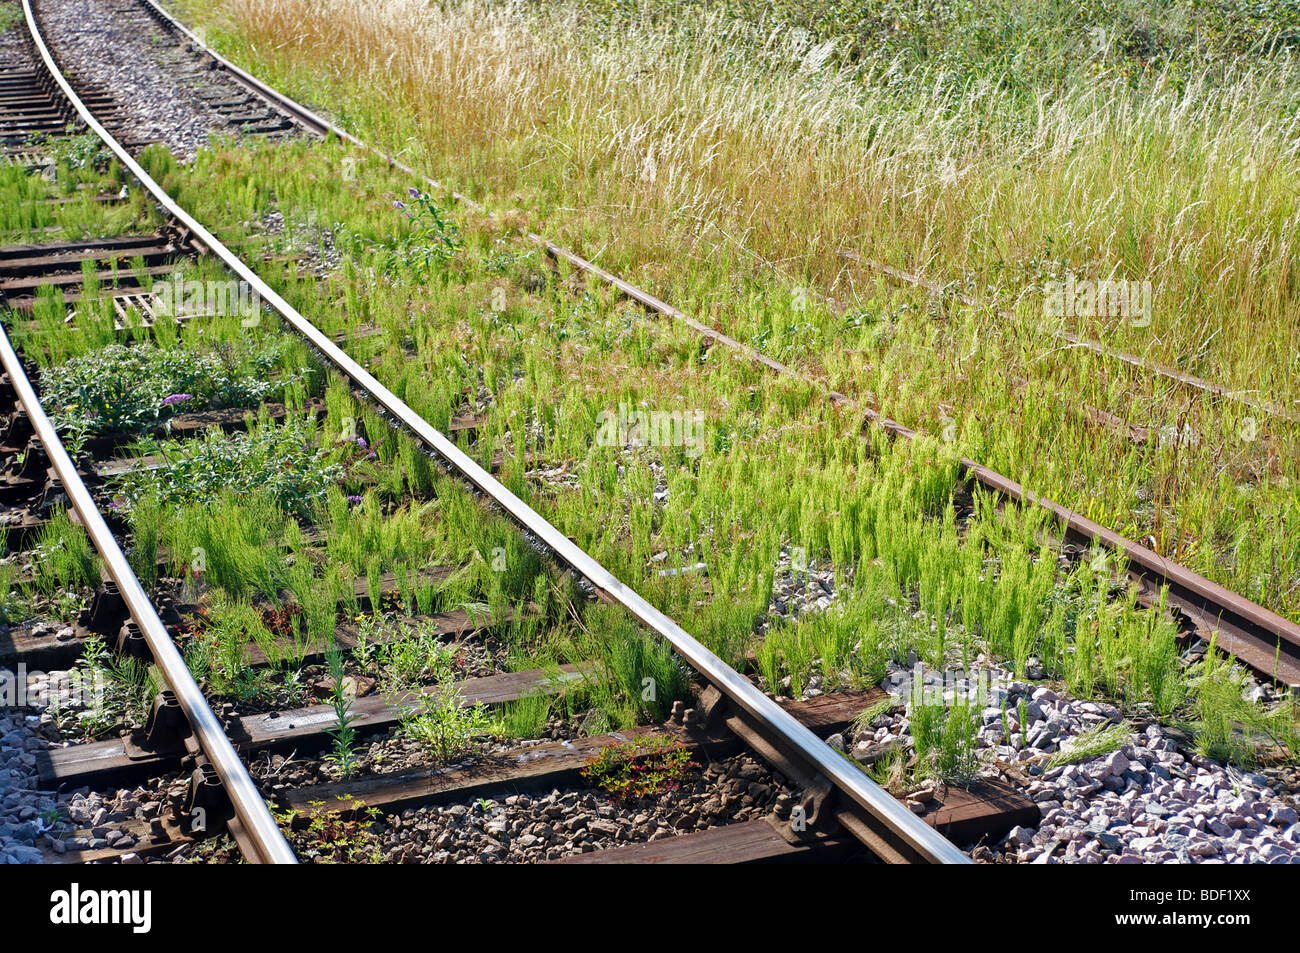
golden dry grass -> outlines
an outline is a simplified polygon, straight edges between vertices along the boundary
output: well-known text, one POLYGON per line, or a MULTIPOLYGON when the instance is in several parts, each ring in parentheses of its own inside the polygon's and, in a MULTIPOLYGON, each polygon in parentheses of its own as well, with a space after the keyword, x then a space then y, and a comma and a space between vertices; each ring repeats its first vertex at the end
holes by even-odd
POLYGON ((374 108, 352 111, 382 139, 404 141, 452 182, 492 198, 521 197, 574 242, 616 256, 629 266, 707 259, 721 246, 724 260, 774 262, 831 290, 845 267, 834 251, 846 247, 945 279, 968 277, 980 288, 1025 298, 1031 317, 1041 308, 1041 279, 1068 266, 1082 277, 1151 280, 1156 290, 1153 327, 1134 329, 1108 321, 1088 331, 1231 385, 1294 402, 1300 331, 1296 321, 1297 147, 1296 70, 1287 64, 1234 69, 1186 82, 1157 79, 1135 93, 1124 76, 1104 73, 1059 94, 1044 91, 1032 107, 990 79, 958 87, 932 71, 866 76, 836 62, 830 47, 803 48, 781 29, 759 36, 745 24, 720 18, 685 39, 670 25, 614 32, 598 43, 579 41, 578 9, 560 5, 546 13, 474 0, 438 7, 411 0, 227 0, 222 6, 261 55, 285 67, 307 65, 357 91, 374 108))

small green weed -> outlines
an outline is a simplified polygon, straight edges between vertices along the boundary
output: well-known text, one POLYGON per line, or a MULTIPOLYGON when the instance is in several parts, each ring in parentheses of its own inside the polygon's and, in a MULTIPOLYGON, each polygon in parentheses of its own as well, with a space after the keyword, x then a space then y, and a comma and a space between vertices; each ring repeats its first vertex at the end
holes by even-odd
POLYGON ((412 707, 398 707, 398 719, 401 732, 428 750, 443 763, 476 750, 481 737, 496 732, 499 728, 482 703, 466 704, 453 678, 448 675, 439 680, 438 691, 418 694, 412 707))
POLYGON ((342 777, 346 778, 354 774, 358 766, 358 759, 355 747, 356 735, 354 724, 358 717, 351 709, 352 698, 346 690, 344 655, 335 644, 327 651, 326 662, 333 684, 330 701, 336 718, 335 724, 325 729, 332 739, 332 750, 325 758, 337 767, 342 777))
POLYGON ((1132 726, 1126 721, 1114 726, 1104 722, 1085 730, 1063 745, 1061 749, 1050 757, 1046 766, 1049 769, 1105 755, 1119 748, 1132 737, 1132 726))
POLYGON ((681 741, 660 737, 606 746, 581 771, 583 779, 609 793, 616 802, 632 798, 649 797, 676 790, 698 765, 691 759, 690 752, 681 741))
POLYGON ((946 707, 942 704, 921 702, 910 707, 910 726, 917 757, 916 771, 920 776, 963 787, 969 786, 978 768, 976 726, 977 713, 969 703, 963 700, 946 707))

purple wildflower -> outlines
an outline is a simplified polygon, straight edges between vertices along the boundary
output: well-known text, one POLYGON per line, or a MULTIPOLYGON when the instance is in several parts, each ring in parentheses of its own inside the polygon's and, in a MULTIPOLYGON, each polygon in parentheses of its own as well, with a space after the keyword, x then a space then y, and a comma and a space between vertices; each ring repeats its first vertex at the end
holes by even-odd
POLYGON ((350 495, 346 498, 348 503, 354 505, 359 504, 363 501, 363 497, 358 495, 350 495))
POLYGON ((179 393, 169 395, 162 400, 162 406, 165 407, 191 400, 192 400, 194 395, 179 393))
POLYGON ((421 194, 415 187, 409 187, 408 192, 409 196, 416 199, 420 198, 421 194))
POLYGON ((359 448, 364 450, 368 449, 368 445, 366 440, 362 437, 356 438, 356 443, 359 448))
POLYGON ((400 210, 405 209, 406 205, 402 201, 398 200, 393 200, 393 207, 400 210))

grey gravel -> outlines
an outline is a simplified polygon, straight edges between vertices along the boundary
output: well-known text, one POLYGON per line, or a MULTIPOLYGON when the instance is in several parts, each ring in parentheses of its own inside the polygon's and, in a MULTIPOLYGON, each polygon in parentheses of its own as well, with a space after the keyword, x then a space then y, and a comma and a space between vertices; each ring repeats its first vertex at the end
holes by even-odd
POLYGON ((7 29, 0 31, 0 67, 6 70, 31 69, 33 65, 30 49, 25 42, 26 30, 24 21, 21 18, 7 29))
POLYGON ((768 617, 761 626, 761 632, 786 621, 796 621, 803 613, 827 611, 834 601, 836 589, 836 575, 833 569, 808 557, 799 548, 783 545, 775 569, 772 600, 769 606, 768 617))
POLYGON ((500 800, 475 800, 444 806, 411 809, 385 820, 380 850, 384 861, 411 863, 509 863, 534 862, 641 842, 651 842, 684 833, 765 816, 780 800, 787 805, 796 802, 798 793, 764 764, 745 754, 707 765, 678 791, 627 803, 614 802, 602 792, 583 789, 555 789, 541 796, 512 795, 500 800))
MULTIPOLYGON (((123 109, 124 126, 119 133, 135 141, 160 141, 181 159, 190 159, 213 135, 236 136, 240 130, 209 103, 242 97, 247 93, 221 72, 210 69, 211 61, 174 39, 133 0, 38 0, 35 4, 48 42, 63 71, 77 74, 79 82, 98 82, 110 88, 123 109)), ((257 111, 267 111, 259 99, 257 111)))
MULTIPOLYGON (((1300 789, 1294 767, 1268 769, 1267 773, 1244 772, 1184 749, 1156 723, 1137 730, 1117 749, 1097 757, 1048 769, 1049 758, 1088 728, 1119 723, 1125 714, 1112 704, 1078 700, 1056 687, 1013 680, 1006 671, 990 665, 992 684, 978 740, 982 764, 979 775, 1012 781, 1037 805, 1041 820, 1036 828, 1018 827, 995 845, 982 845, 973 852, 978 861, 1031 863, 1300 863, 1300 831, 1296 795, 1300 789), (1019 705, 1024 700, 1028 724, 1019 724, 1019 705)), ((906 715, 889 713, 853 739, 852 757, 873 754, 883 742, 910 746, 906 715)), ((917 671, 894 666, 884 686, 904 692, 917 671)), ((946 687, 935 672, 922 675, 949 695, 970 687, 959 680, 946 687)), ((978 658, 974 668, 984 667, 985 659, 978 658)))

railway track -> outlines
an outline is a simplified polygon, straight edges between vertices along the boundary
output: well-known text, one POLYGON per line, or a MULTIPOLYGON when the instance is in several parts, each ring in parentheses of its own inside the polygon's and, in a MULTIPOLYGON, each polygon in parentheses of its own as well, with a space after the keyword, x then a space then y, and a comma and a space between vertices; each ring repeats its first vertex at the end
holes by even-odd
MULTIPOLYGON (((85 129, 101 141, 134 189, 161 212, 154 234, 66 239, 0 249, 5 304, 26 348, 59 348, 69 335, 146 343, 178 332, 228 315, 176 314, 153 306, 147 289, 179 271, 218 265, 256 292, 260 310, 241 317, 256 329, 271 314, 307 344, 315 361, 338 385, 319 402, 287 389, 283 403, 252 402, 171 417, 162 431, 172 448, 158 458, 114 457, 127 442, 121 434, 101 434, 68 450, 29 376, 40 361, 25 360, 3 334, 0 349, 12 404, 4 437, 11 462, 4 489, 12 541, 85 535, 108 572, 75 627, 10 635, 4 663, 63 665, 97 639, 120 659, 135 658, 156 669, 159 686, 143 728, 119 737, 50 749, 38 758, 42 788, 94 788, 143 782, 174 797, 172 812, 156 808, 120 822, 104 837, 92 830, 63 860, 85 862, 179 854, 213 833, 228 830, 249 862, 294 862, 295 855, 283 833, 380 812, 392 826, 430 805, 573 787, 594 758, 630 745, 634 764, 665 750, 713 764, 742 758, 739 792, 750 791, 743 816, 731 822, 641 843, 604 814, 575 830, 602 829, 619 847, 581 852, 580 862, 755 862, 828 860, 863 854, 889 862, 964 863, 970 859, 945 836, 969 844, 1035 819, 1038 808, 1008 787, 984 781, 967 791, 930 789, 907 804, 887 793, 823 740, 886 699, 878 689, 779 704, 617 578, 497 480, 450 436, 433 427, 260 278, 256 270, 177 204, 99 120, 49 53, 29 0, 23 2, 34 51, 28 77, 64 123, 62 139, 85 129), (214 712, 177 644, 204 631, 202 600, 187 575, 152 600, 138 573, 156 571, 155 560, 122 552, 119 476, 156 470, 220 434, 266 434, 296 418, 333 434, 343 393, 385 415, 339 441, 375 462, 362 481, 381 482, 394 445, 412 445, 433 456, 558 565, 554 578, 539 570, 534 580, 580 579, 590 599, 616 607, 684 662, 695 685, 673 701, 668 719, 580 738, 499 745, 482 759, 432 759, 295 786, 274 782, 286 761, 338 749, 342 723, 358 736, 385 734, 423 710, 460 711, 563 694, 608 674, 586 659, 543 669, 511 670, 474 655, 479 673, 410 683, 404 693, 364 696, 363 675, 332 668, 333 704, 264 705, 250 712, 228 702, 214 712), (111 288, 109 304, 93 292, 111 288), (59 523, 64 506, 75 519, 59 523)), ((492 632, 547 611, 523 597, 484 616, 471 607, 434 610, 438 585, 474 567, 454 563, 368 574, 328 591, 323 635, 300 600, 258 604, 263 620, 300 619, 237 647, 250 671, 268 669, 286 652, 304 666, 402 642, 415 630, 435 656, 434 641, 471 656, 492 632), (387 607, 405 619, 395 632, 375 632, 349 613, 362 606, 376 619, 387 607)), ((230 67, 271 108, 318 134, 340 132, 230 67)), ((309 528, 292 533, 294 565, 323 550, 329 571, 330 528, 309 528)), ((413 513, 417 525, 431 496, 425 488, 381 514, 380 523, 413 513)), ((19 131, 36 115, 27 101, 0 105, 0 121, 19 131)), ((452 425, 470 439, 479 421, 471 412, 452 425)), ((160 552, 163 579, 178 563, 160 552)), ((21 162, 44 158, 15 150, 21 162)))
MULTIPOLYGON (((1274 402, 1258 400, 1250 395, 1229 389, 1217 383, 1163 364, 1150 362, 1136 355, 1122 351, 1063 329, 1044 326, 1042 333, 1071 347, 1089 351, 1114 362, 1120 363, 1172 382, 1182 387, 1236 403, 1255 412, 1292 423, 1300 422, 1300 418, 1274 402)), ((939 283, 921 275, 864 257, 849 249, 838 249, 838 256, 902 283, 923 289, 933 295, 943 296, 952 290, 939 283)), ((980 307, 982 302, 967 293, 955 292, 955 298, 967 307, 980 307)), ((1008 322, 1016 320, 1010 311, 998 310, 999 317, 1008 322)))
MULTIPOLYGON (((969 483, 1019 505, 1040 507, 1049 512, 1065 543, 1077 553, 1098 545, 1108 552, 1144 606, 1157 607, 1164 592, 1167 606, 1192 639, 1211 640, 1260 675, 1294 688, 1300 686, 1300 625, 1110 529, 1026 487, 1010 477, 967 457, 961 459, 961 469, 969 483)), ((684 324, 698 335, 778 374, 807 381, 822 390, 831 400, 854 408, 868 423, 902 439, 913 440, 920 432, 873 410, 700 321, 542 235, 526 230, 523 238, 544 249, 547 255, 594 277, 648 311, 684 324)), ((151 0, 139 0, 160 24, 206 54, 236 81, 290 113, 318 135, 331 135, 381 157, 384 161, 478 213, 487 211, 481 203, 401 163, 394 157, 365 144, 343 128, 319 116, 225 59, 151 0)), ((1150 366, 1141 360, 1102 347, 1100 353, 1174 379, 1190 387, 1239 402, 1262 413, 1289 420, 1286 411, 1172 369, 1150 366)), ((891 269, 895 278, 925 285, 924 279, 891 269)), ((1101 346, 1070 335, 1070 343, 1093 350, 1101 346)))
MULTIPOLYGON (((132 572, 120 550, 102 549, 96 516, 83 512, 105 479, 165 465, 165 458, 114 455, 121 443, 91 441, 74 462, 60 447, 47 448, 53 472, 47 479, 32 445, 7 478, 13 539, 38 536, 50 525, 48 501, 84 477, 83 493, 65 492, 113 576, 75 632, 14 641, 3 660, 65 664, 89 637, 107 637, 127 649, 164 638, 176 659, 159 669, 194 686, 205 731, 175 716, 182 692, 159 700, 145 730, 129 737, 55 751, 41 763, 42 781, 52 786, 133 783, 179 768, 189 776, 183 807, 173 818, 140 818, 122 825, 130 844, 95 844, 66 855, 67 860, 98 861, 172 853, 198 842, 180 820, 205 804, 222 816, 248 860, 285 860, 283 837, 271 835, 249 771, 229 759, 256 762, 252 774, 298 830, 378 811, 396 828, 433 806, 580 785, 583 768, 616 745, 661 745, 710 762, 757 755, 785 791, 769 816, 750 817, 691 833, 554 858, 562 862, 755 862, 833 860, 863 853, 891 861, 959 862, 966 858, 933 831, 967 844, 1037 819, 1038 808, 1010 789, 986 784, 966 792, 950 790, 908 807, 880 790, 821 741, 885 699, 880 692, 843 692, 803 702, 775 703, 601 567, 390 391, 330 338, 266 285, 249 265, 172 201, 75 96, 75 85, 53 76, 36 84, 63 117, 101 136, 166 214, 158 234, 81 240, 0 249, 6 302, 15 313, 36 314, 55 287, 73 304, 89 270, 117 287, 113 307, 115 333, 136 335, 168 316, 152 312, 145 285, 173 273, 178 261, 216 261, 255 289, 274 314, 310 344, 318 360, 513 521, 601 600, 621 606, 676 649, 698 678, 696 697, 675 704, 670 719, 628 730, 496 750, 480 764, 422 765, 298 786, 275 784, 275 775, 294 758, 328 749, 338 713, 325 704, 249 712, 208 710, 170 639, 192 607, 174 597, 140 610, 153 618, 146 626, 117 572, 132 572), (794 817, 811 822, 800 837, 791 828, 794 817)), ((1257 671, 1297 685, 1296 626, 970 460, 961 461, 967 478, 1009 500, 1046 507, 1077 551, 1098 543, 1123 557, 1144 605, 1159 606, 1163 589, 1189 636, 1210 637, 1257 671)), ((453 690, 465 705, 506 705, 539 695, 559 695, 591 676, 590 666, 581 660, 555 670, 495 671, 457 680, 453 690)), ((783 376, 803 376, 707 326, 537 234, 526 234, 550 255, 599 278, 632 300, 783 376)), ((193 45, 270 110, 316 136, 333 136, 366 150, 366 145, 223 60, 148 0, 143 2, 163 26, 193 45)), ((6 343, 5 366, 15 390, 8 446, 54 434, 19 357, 6 343)), ((397 706, 373 696, 352 699, 357 730, 382 735, 448 688, 439 683, 410 691, 397 706)), ((218 410, 172 418, 167 432, 183 437, 252 427, 239 410, 218 410)), ((443 637, 481 636, 502 619, 482 621, 459 609, 425 617, 443 637)), ((408 588, 410 578, 392 573, 357 587, 351 598, 375 611, 381 592, 408 588)), ((365 637, 344 619, 331 635, 336 647, 354 651, 365 637)), ((867 421, 898 437, 913 439, 917 432, 856 405, 867 421)), ((471 439, 482 418, 468 411, 449 429, 471 439)), ((440 184, 383 155, 391 167, 441 190, 440 184)), ((39 162, 42 157, 20 147, 29 138, 17 136, 17 161, 39 162)), ((273 653, 251 645, 252 663, 265 666, 273 653)), ((318 664, 329 652, 322 643, 301 655, 318 664)), ((433 576, 452 576, 465 566, 432 567, 433 576)), ((455 191, 443 190, 472 209, 483 207, 455 191)), ((294 408, 326 420, 326 407, 294 408)), ((271 415, 282 421, 292 410, 280 403, 271 415)), ((97 521, 111 541, 112 516, 97 521)), ((847 396, 829 391, 829 399, 853 405, 847 396)), ((285 133, 278 119, 267 132, 285 133)))

